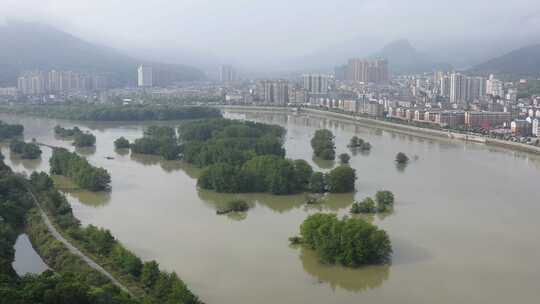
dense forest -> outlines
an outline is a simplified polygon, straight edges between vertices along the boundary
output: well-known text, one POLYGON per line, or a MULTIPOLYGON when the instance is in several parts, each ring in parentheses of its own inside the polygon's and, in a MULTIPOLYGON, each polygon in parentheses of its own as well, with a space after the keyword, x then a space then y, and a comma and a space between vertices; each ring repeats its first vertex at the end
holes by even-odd
POLYGON ((57 125, 56 125, 54 129, 54 134, 61 138, 73 138, 77 135, 83 133, 81 129, 80 128, 76 126, 70 129, 62 127, 63 126, 57 125))
POLYGON ((77 135, 76 135, 74 139, 73 145, 77 147, 92 147, 94 146, 96 142, 96 138, 93 134, 87 133, 82 133, 77 135))
POLYGON ((49 161, 51 174, 62 175, 69 177, 81 188, 93 191, 100 191, 109 189, 111 180, 109 173, 105 169, 92 166, 86 159, 73 152, 70 152, 63 148, 55 148, 49 161))
POLYGON ((355 172, 348 167, 339 167, 325 175, 321 173, 314 173, 312 168, 305 160, 294 160, 286 159, 283 147, 283 137, 286 131, 279 126, 250 122, 221 119, 191 122, 181 125, 178 130, 181 147, 181 155, 185 161, 204 168, 198 182, 199 187, 220 192, 235 193, 258 192, 269 192, 273 194, 291 194, 305 191, 320 192, 346 192, 354 190, 355 172))
POLYGON ((160 121, 171 120, 202 119, 203 118, 216 118, 221 117, 220 111, 214 108, 193 106, 157 105, 48 105, 46 106, 20 106, 9 108, 2 108, 1 111, 13 112, 59 119, 64 119, 86 121, 135 121, 158 120, 160 121))
MULTIPOLYGON (((181 149, 178 143, 178 139, 174 128, 166 126, 150 126, 145 130, 142 138, 137 139, 129 146, 134 153, 155 155, 159 155, 168 160, 173 160, 178 159, 181 149)), ((125 145, 125 141, 119 141, 125 145)))
POLYGON ((326 214, 318 213, 310 216, 303 222, 300 229, 301 233, 301 238, 290 238, 296 243, 301 243, 309 247, 317 252, 323 262, 333 264, 340 264, 345 266, 354 267, 370 264, 379 264, 389 262, 391 257, 392 251, 391 243, 385 231, 380 229, 376 226, 358 218, 348 218, 338 219, 335 214, 326 214))
POLYGON ((2 121, 0 121, 0 140, 12 139, 23 136, 24 128, 22 125, 18 124, 9 124, 2 121))
POLYGON ((39 146, 35 143, 26 143, 22 141, 18 140, 12 140, 10 144, 10 152, 19 155, 23 159, 36 159, 40 157, 42 153, 42 152, 39 146))
POLYGON ((218 163, 227 163, 235 166, 239 166, 255 156, 268 155, 274 155, 282 157, 285 155, 285 151, 282 147, 282 137, 285 133, 284 128, 277 126, 251 122, 246 122, 223 119, 216 119, 212 120, 191 122, 183 124, 179 127, 179 137, 183 147, 183 156, 185 161, 203 167, 218 163))
POLYGON ((96 137, 92 134, 88 132, 84 132, 76 126, 71 129, 64 128, 58 125, 54 129, 55 135, 61 138, 66 139, 73 139, 73 145, 77 147, 90 147, 94 146, 96 141, 96 137))
POLYGON ((313 149, 315 156, 325 160, 335 160, 335 149, 334 136, 330 130, 325 129, 321 129, 316 131, 314 136, 311 141, 311 145, 313 149))

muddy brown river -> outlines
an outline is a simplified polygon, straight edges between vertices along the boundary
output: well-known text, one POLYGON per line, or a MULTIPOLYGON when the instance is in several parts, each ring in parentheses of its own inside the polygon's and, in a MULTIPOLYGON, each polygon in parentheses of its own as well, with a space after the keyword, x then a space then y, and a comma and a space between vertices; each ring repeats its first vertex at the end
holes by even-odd
MULTIPOLYGON (((85 224, 92 224, 110 229, 119 240, 144 259, 156 259, 164 269, 176 272, 206 303, 449 303, 535 303, 539 300, 540 267, 538 261, 540 254, 540 157, 477 144, 407 135, 392 131, 356 125, 338 120, 303 114, 229 112, 226 116, 282 125, 287 129, 285 144, 288 158, 305 158, 317 170, 326 171, 337 164, 313 159, 309 142, 316 129, 329 128, 336 136, 337 153, 349 152, 346 146, 351 136, 356 135, 370 142, 373 148, 369 154, 352 154, 351 166, 357 170, 356 194, 330 195, 319 205, 306 205, 304 195, 276 196, 263 194, 227 195, 197 190, 196 183, 198 169, 178 161, 164 161, 156 157, 114 152, 113 141, 121 135, 131 140, 142 136, 142 129, 152 123, 82 123, 0 114, 1 121, 22 123, 25 127, 25 138, 73 149, 69 142, 54 138, 53 129, 57 123, 69 128, 75 125, 93 132, 97 138, 97 148, 77 151, 95 165, 106 167, 112 175, 112 190, 109 194, 65 190, 76 216, 85 224), (394 253, 391 265, 365 267, 353 269, 321 264, 311 251, 289 246, 288 237, 295 235, 306 216, 315 212, 331 212, 346 215, 353 201, 372 195, 381 188, 393 191, 396 197, 395 212, 366 218, 387 231, 391 237, 394 253), (216 215, 216 208, 234 197, 246 199, 254 207, 244 214, 216 215), (394 163, 396 153, 402 151, 413 159, 406 168, 397 168, 394 163)), ((10 154, 6 143, 1 147, 8 165, 19 172, 47 171, 51 151, 45 147, 41 160, 23 161, 10 154)))

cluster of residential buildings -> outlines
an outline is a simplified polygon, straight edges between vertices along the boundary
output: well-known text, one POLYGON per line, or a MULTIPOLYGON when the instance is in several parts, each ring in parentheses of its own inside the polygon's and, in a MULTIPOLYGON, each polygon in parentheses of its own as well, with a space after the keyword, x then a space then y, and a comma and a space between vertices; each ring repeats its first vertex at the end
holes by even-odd
POLYGON ((340 81, 370 83, 384 83, 389 81, 389 72, 388 61, 384 59, 377 59, 371 60, 365 59, 353 58, 348 60, 346 65, 337 67, 335 70, 335 78, 340 81))
POLYGON ((344 65, 336 68, 333 74, 315 73, 272 79, 247 79, 241 77, 234 66, 222 65, 217 72, 216 81, 184 84, 174 82, 171 72, 152 65, 141 65, 137 67, 137 86, 129 88, 110 88, 105 75, 68 71, 28 71, 20 74, 17 87, 0 88, 0 96, 37 95, 70 92, 98 91, 101 101, 153 98, 171 100, 186 100, 190 98, 199 102, 222 102, 228 104, 252 104, 282 106, 292 105, 321 107, 374 117, 438 125, 444 127, 466 127, 478 130, 491 130, 503 128, 517 136, 539 136, 538 121, 540 117, 540 97, 518 98, 518 87, 524 82, 505 82, 492 75, 488 77, 466 74, 452 71, 390 77, 388 61, 383 59, 366 59, 352 58, 344 65))
POLYGON ((495 127, 509 125, 513 118, 512 113, 506 112, 473 111, 451 110, 443 110, 437 109, 429 110, 397 108, 389 107, 388 110, 387 117, 392 118, 410 121, 422 122, 436 124, 443 127, 452 127, 461 126, 478 127, 488 129, 495 127))
POLYGON ((174 72, 169 69, 151 65, 147 64, 137 66, 137 86, 140 88, 165 87, 169 86, 175 83, 175 77, 174 72))
POLYGON ((456 72, 436 72, 431 76, 412 76, 405 80, 406 85, 410 88, 412 95, 416 97, 424 97, 426 101, 438 101, 445 102, 456 105, 456 107, 462 107, 471 102, 489 99, 499 99, 517 101, 517 89, 513 87, 513 83, 506 83, 492 75, 487 78, 480 76, 471 76, 456 72))
POLYGON ((19 93, 26 95, 41 95, 51 93, 61 93, 73 91, 95 91, 107 88, 107 77, 101 74, 79 73, 71 71, 60 71, 52 70, 47 72, 36 70, 38 71, 27 71, 22 73, 17 80, 17 89, 19 93))

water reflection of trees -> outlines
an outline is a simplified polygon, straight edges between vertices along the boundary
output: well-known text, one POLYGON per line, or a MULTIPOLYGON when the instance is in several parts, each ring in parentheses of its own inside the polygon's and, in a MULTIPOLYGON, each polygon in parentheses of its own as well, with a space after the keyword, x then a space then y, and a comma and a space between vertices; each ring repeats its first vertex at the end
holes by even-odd
POLYGON ((96 150, 96 146, 92 146, 90 147, 75 147, 75 152, 83 156, 90 156, 94 154, 95 154, 96 150))
POLYGON ((130 155, 130 159, 136 162, 145 166, 158 166, 168 173, 178 171, 182 171, 186 173, 190 177, 196 179, 199 177, 201 170, 193 166, 182 161, 174 160, 166 160, 159 156, 155 155, 147 155, 143 154, 131 153, 130 155))
POLYGON ((41 166, 42 161, 41 157, 40 157, 36 159, 22 159, 20 156, 13 153, 9 153, 9 159, 12 164, 16 166, 22 165, 24 169, 31 170, 35 170, 41 166))
POLYGON ((223 208, 229 201, 236 200, 245 200, 250 206, 252 208, 258 204, 265 206, 278 213, 282 213, 300 207, 305 204, 306 200, 304 195, 294 195, 278 196, 269 194, 261 193, 235 194, 223 193, 219 193, 207 190, 199 189, 198 194, 200 199, 209 206, 216 210, 223 208))
POLYGON ((403 173, 404 173, 408 165, 407 163, 400 163, 396 162, 395 165, 396 168, 398 172, 403 173))
POLYGON ((390 272, 390 265, 365 266, 358 268, 350 268, 341 266, 324 264, 320 262, 315 252, 302 246, 300 249, 300 260, 305 271, 310 275, 317 279, 317 283, 328 284, 334 290, 340 288, 352 292, 361 292, 380 287, 389 278, 390 272))
POLYGON ((125 156, 129 154, 130 152, 131 151, 127 148, 124 148, 120 149, 115 149, 115 153, 116 153, 121 156, 125 156))
POLYGON ((350 151, 353 156, 361 155, 364 156, 369 156, 371 152, 371 149, 368 150, 359 148, 351 147, 353 148, 349 148, 350 151))
POLYGON ((111 199, 111 191, 106 191, 96 192, 80 190, 64 190, 68 195, 76 199, 82 204, 87 206, 96 207, 102 207, 110 203, 111 199))
POLYGON ((312 160, 319 168, 324 169, 332 169, 335 165, 336 164, 335 160, 325 160, 315 156, 314 157, 313 155, 312 160))
POLYGON ((374 222, 376 218, 380 221, 382 221, 395 213, 394 209, 392 208, 391 210, 384 212, 380 212, 373 214, 352 214, 351 217, 356 218, 364 220, 370 223, 374 222))
POLYGON ((354 201, 354 193, 342 193, 340 194, 328 194, 323 197, 318 203, 312 204, 306 204, 306 210, 327 211, 336 212, 341 210, 350 208, 350 207, 354 201))
POLYGON ((217 193, 217 192, 199 189, 198 194, 200 199, 209 206, 216 210, 224 207, 227 202, 240 199, 246 201, 252 208, 258 204, 268 208, 277 213, 284 213, 296 209, 303 208, 306 210, 329 211, 335 212, 350 207, 354 200, 354 193, 338 194, 332 194, 324 196, 318 203, 312 204, 307 204, 308 198, 308 194, 282 195, 281 196, 264 193, 249 193, 239 194, 217 193))

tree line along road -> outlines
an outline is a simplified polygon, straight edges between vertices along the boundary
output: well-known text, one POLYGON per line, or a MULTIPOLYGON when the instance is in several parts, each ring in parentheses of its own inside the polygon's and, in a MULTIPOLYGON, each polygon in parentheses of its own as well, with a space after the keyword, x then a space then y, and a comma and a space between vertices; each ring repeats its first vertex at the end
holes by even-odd
POLYGON ((111 275, 110 273, 89 257, 83 253, 75 246, 70 243, 67 239, 63 237, 55 227, 47 214, 41 205, 28 184, 27 181, 21 178, 20 181, 24 186, 27 190, 39 211, 40 215, 46 226, 48 230, 55 239, 59 241, 73 254, 80 258, 92 268, 102 274, 106 277, 115 285, 133 297, 135 297, 133 293, 120 282, 111 275))

